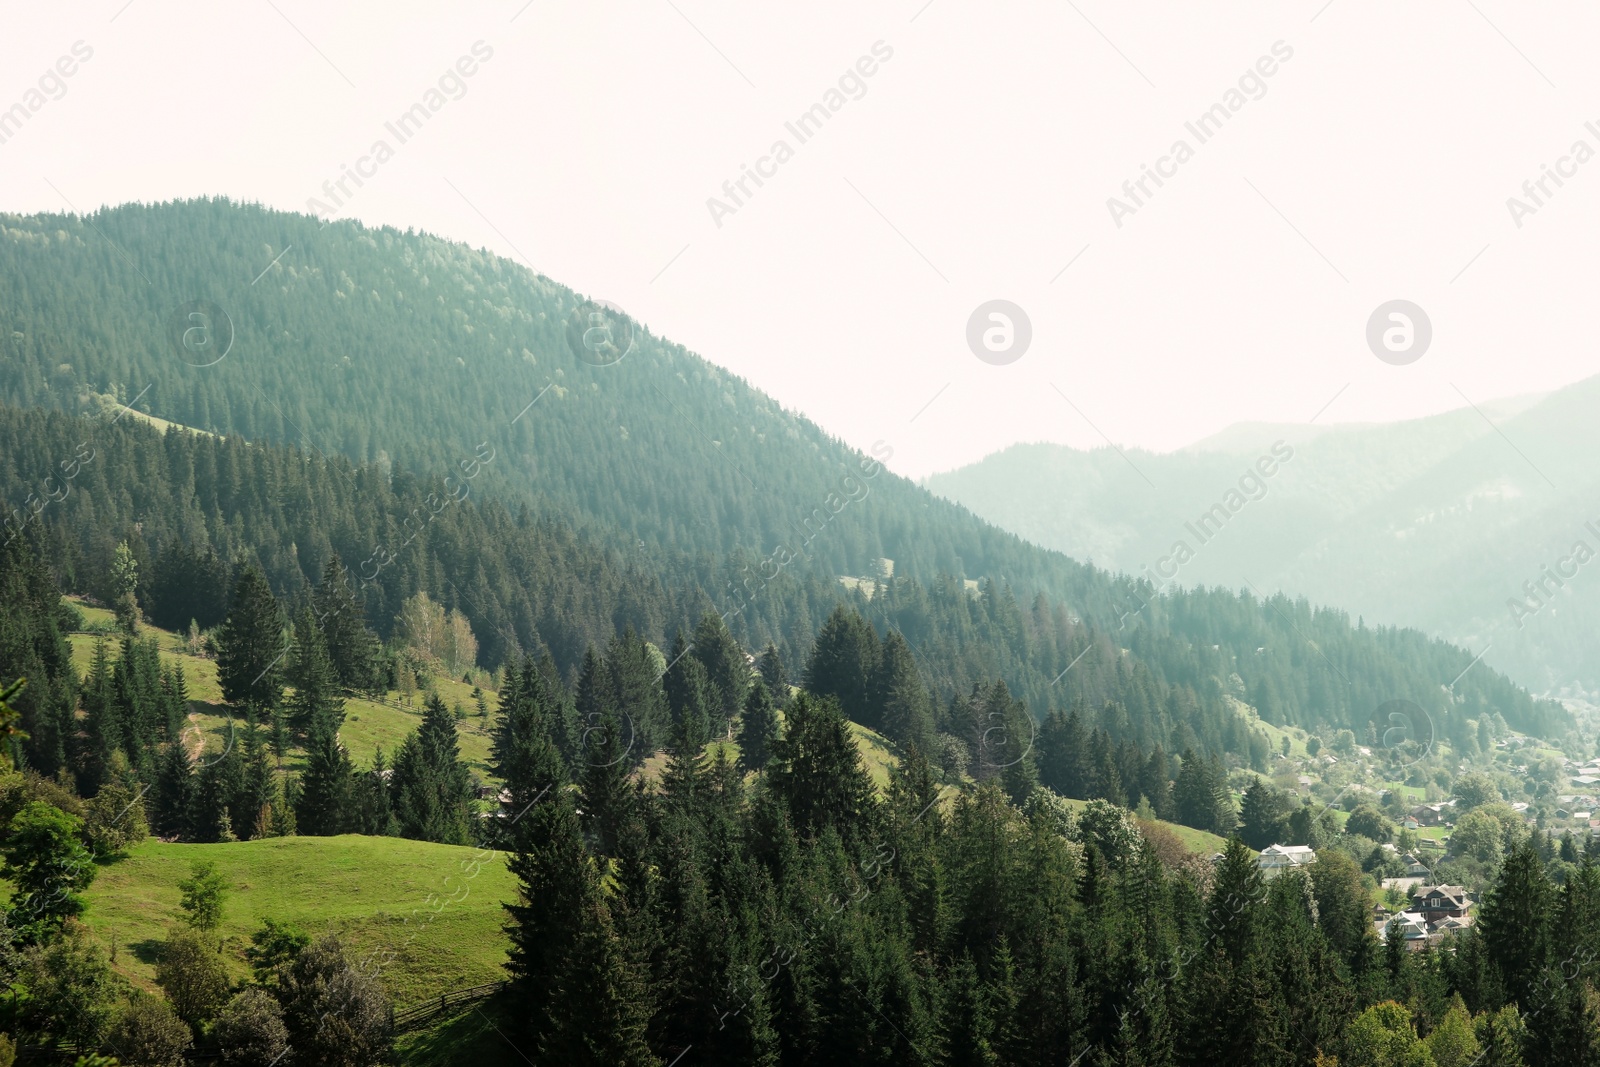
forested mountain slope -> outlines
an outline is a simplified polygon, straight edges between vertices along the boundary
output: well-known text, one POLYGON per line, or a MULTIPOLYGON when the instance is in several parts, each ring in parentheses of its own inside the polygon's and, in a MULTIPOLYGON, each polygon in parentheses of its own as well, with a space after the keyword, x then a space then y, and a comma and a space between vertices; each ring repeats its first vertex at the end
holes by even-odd
POLYGON ((378 570, 368 612, 381 633, 401 598, 423 588, 469 615, 488 666, 545 646, 569 669, 584 647, 628 623, 660 642, 707 610, 722 613, 747 649, 775 641, 798 664, 836 601, 852 599, 881 632, 901 631, 940 700, 1001 677, 1037 716, 1053 704, 1120 702, 1147 742, 1171 743, 1172 724, 1191 719, 1207 745, 1221 747, 1234 696, 1258 704, 1272 721, 1365 727, 1386 699, 1412 699, 1441 723, 1494 710, 1519 729, 1559 733, 1565 717, 1481 668, 1444 689, 1473 660, 1469 653, 1409 632, 1354 627, 1346 616, 1279 598, 1266 604, 1217 589, 1151 600, 1130 582, 1021 541, 883 469, 723 371, 639 328, 636 347, 621 362, 598 367, 576 357, 564 331, 578 296, 512 263, 426 236, 336 224, 219 201, 108 209, 88 219, 53 216, 0 218, 0 395, 15 404, 101 412, 110 393, 175 422, 227 436, 167 435, 103 416, 91 427, 14 411, 5 417, 4 494, 15 506, 51 492, 45 479, 92 437, 98 458, 77 473, 70 496, 44 513, 66 561, 93 558, 83 581, 97 581, 119 539, 137 543, 153 569, 177 542, 225 561, 254 552, 280 596, 314 583, 330 550, 358 575, 378 570), (171 312, 195 298, 215 301, 233 321, 232 349, 209 367, 169 341, 171 312), (842 591, 834 576, 866 573, 878 557, 895 559, 895 582, 871 599, 842 591), (968 596, 962 578, 989 581, 980 597, 968 596), (290 453, 244 443, 294 442, 290 453), (436 506, 465 491, 471 506, 436 506))

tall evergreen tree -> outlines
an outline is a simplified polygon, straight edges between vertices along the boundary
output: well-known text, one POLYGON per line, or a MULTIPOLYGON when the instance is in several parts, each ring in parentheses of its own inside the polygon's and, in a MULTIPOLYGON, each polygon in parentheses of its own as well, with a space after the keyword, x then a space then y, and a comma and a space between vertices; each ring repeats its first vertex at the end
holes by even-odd
POLYGON ((365 611, 360 595, 349 585, 348 573, 336 555, 330 555, 311 600, 317 622, 326 642, 327 652, 338 683, 347 690, 372 691, 379 687, 381 679, 380 659, 382 652, 378 637, 367 627, 365 611))
POLYGON ((295 815, 299 832, 310 836, 331 836, 360 830, 355 776, 349 754, 340 743, 337 733, 325 725, 318 725, 307 743, 307 762, 295 815))
POLYGON ((720 614, 708 611, 702 617, 695 630, 692 643, 692 653, 705 670, 708 693, 708 707, 714 731, 721 732, 727 722, 738 714, 744 702, 750 679, 750 665, 745 652, 734 638, 720 614))
POLYGON ((1154 748, 1143 766, 1139 780, 1139 789, 1159 819, 1170 820, 1173 816, 1172 785, 1169 767, 1165 753, 1158 743, 1154 748))
POLYGON ((1246 844, 1259 851, 1284 840, 1287 828, 1287 820, 1290 808, 1288 798, 1263 778, 1258 777, 1245 792, 1242 803, 1239 833, 1246 844))
POLYGON ((1058 709, 1050 714, 1041 727, 1038 742, 1040 782, 1062 796, 1077 799, 1088 799, 1090 795, 1089 772, 1087 765, 1087 738, 1077 711, 1063 713, 1058 709))
POLYGON ((394 815, 388 764, 381 746, 375 752, 372 765, 368 771, 357 775, 354 787, 354 802, 357 814, 357 832, 371 836, 383 836, 398 835, 398 824, 394 815))
POLYGON ((878 709, 871 706, 871 682, 880 658, 879 642, 873 627, 858 613, 840 604, 833 612, 816 637, 806 671, 805 689, 816 695, 835 698, 846 718, 876 729, 882 726, 878 709))
POLYGON ((670 717, 661 683, 661 672, 656 663, 657 652, 644 641, 630 624, 612 638, 606 649, 605 664, 611 687, 611 701, 619 716, 627 764, 630 768, 636 766, 665 743, 670 736, 670 717))
POLYGON ((1483 901, 1477 924, 1490 960, 1495 966, 1510 997, 1524 1007, 1532 1004, 1535 987, 1550 950, 1552 890, 1539 855, 1531 844, 1523 843, 1506 858, 1498 879, 1483 901))
POLYGON ((193 766, 181 738, 167 744, 164 749, 154 791, 153 827, 158 835, 173 837, 181 837, 189 835, 194 786, 193 766))
POLYGON ((249 706, 261 711, 275 709, 282 698, 283 671, 288 651, 285 640, 283 615, 260 569, 252 563, 241 568, 235 586, 233 605, 218 635, 218 674, 225 701, 238 706, 249 706))
POLYGON ((831 828, 848 842, 866 836, 877 814, 873 788, 848 725, 835 701, 801 694, 791 703, 782 737, 774 744, 773 759, 768 772, 770 788, 785 804, 794 827, 801 835, 815 835, 831 828))
POLYGON ((776 646, 769 642, 758 661, 757 669, 761 679, 766 686, 776 707, 780 709, 786 708, 790 697, 790 681, 784 662, 776 646))
POLYGON ((740 747, 740 765, 744 770, 760 772, 765 769, 771 757, 773 743, 779 732, 777 713, 764 681, 758 679, 750 689, 744 706, 738 738, 740 747))
POLYGON ((344 720, 344 701, 339 692, 339 680, 328 651, 322 630, 318 627, 310 610, 305 608, 297 617, 294 628, 294 652, 287 679, 295 690, 287 699, 288 724, 300 735, 309 739, 315 734, 337 732, 344 720))
POLYGON ((683 730, 685 718, 694 718, 700 723, 698 727, 703 741, 710 728, 712 696, 703 665, 693 655, 683 635, 680 631, 676 636, 663 680, 666 700, 671 714, 672 724, 669 742, 675 745, 683 730))
POLYGON ((431 694, 426 702, 422 724, 405 740, 396 756, 392 777, 395 812, 403 837, 453 844, 469 844, 472 821, 470 780, 466 766, 460 762, 455 718, 437 694, 431 694))
POLYGON ((561 715, 562 703, 554 691, 555 685, 531 658, 524 659, 520 668, 510 667, 500 694, 499 718, 493 733, 491 763, 494 773, 502 780, 509 799, 504 809, 509 819, 516 819, 538 801, 554 793, 566 781, 567 772, 553 735, 554 725, 561 715))
POLYGON ((595 862, 584 848, 577 815, 566 796, 556 793, 542 798, 525 817, 527 827, 509 864, 520 883, 518 903, 506 905, 511 946, 508 970, 512 977, 514 1002, 522 1007, 515 1014, 523 1023, 522 1039, 542 1062, 570 1064, 580 1067, 655 1067, 659 1062, 646 1045, 638 976, 629 964, 617 936, 595 862))
POLYGON ((916 667, 914 655, 902 635, 897 630, 891 630, 883 642, 879 662, 872 678, 870 700, 880 719, 883 733, 901 746, 915 745, 927 752, 932 746, 934 729, 932 712, 928 696, 916 667))
POLYGON ((617 856, 623 826, 632 814, 634 795, 629 779, 629 764, 622 718, 615 709, 608 706, 602 714, 600 724, 591 732, 582 752, 581 778, 582 814, 585 832, 595 851, 600 855, 617 856))

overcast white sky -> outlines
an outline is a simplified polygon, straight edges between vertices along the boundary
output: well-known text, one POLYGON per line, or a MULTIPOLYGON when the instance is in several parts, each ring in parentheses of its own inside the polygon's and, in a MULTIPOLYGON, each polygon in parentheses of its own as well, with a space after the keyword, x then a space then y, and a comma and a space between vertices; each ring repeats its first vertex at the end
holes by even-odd
POLYGON ((697 0, 313 3, 308 0, 101 0, 57 5, 8 5, 0 20, 0 111, 19 102, 78 40, 94 53, 0 150, 0 210, 28 212, 220 193, 297 211, 381 138, 396 150, 344 209, 367 223, 417 227, 518 258, 735 371, 857 446, 890 441, 897 471, 915 476, 965 463, 1020 439, 1175 448, 1243 419, 1307 421, 1337 395, 1323 421, 1389 420, 1560 386, 1597 372, 1591 330, 1600 158, 1581 166, 1518 229, 1505 202, 1582 139, 1599 151, 1600 74, 1591 57, 1600 17, 1592 5, 1298 0, 1204 5, 883 0, 776 5, 697 0), (1380 363, 1364 342, 1368 315, 1396 297, 1417 302, 1433 321, 1433 347, 1409 367, 1380 363), (1014 364, 990 366, 967 348, 967 319, 982 301, 1012 300, 1032 319, 1033 344, 1014 364), (494 56, 403 146, 385 129, 480 40, 494 56), (893 54, 807 144, 784 129, 881 41, 893 54), (1293 54, 1206 144, 1185 129, 1281 41, 1293 54), (1195 152, 1137 212, 1115 225, 1106 201, 1183 138, 1195 152), (706 201, 783 139, 794 155, 718 227, 706 201))

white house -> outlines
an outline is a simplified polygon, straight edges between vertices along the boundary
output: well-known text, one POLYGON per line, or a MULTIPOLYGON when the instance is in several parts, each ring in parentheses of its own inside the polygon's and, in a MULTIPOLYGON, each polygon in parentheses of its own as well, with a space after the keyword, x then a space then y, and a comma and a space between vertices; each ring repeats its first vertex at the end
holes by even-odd
POLYGON ((1316 862, 1316 854, 1310 846, 1284 845, 1273 844, 1260 852, 1258 860, 1258 867, 1264 879, 1270 881, 1288 870, 1307 866, 1316 862))

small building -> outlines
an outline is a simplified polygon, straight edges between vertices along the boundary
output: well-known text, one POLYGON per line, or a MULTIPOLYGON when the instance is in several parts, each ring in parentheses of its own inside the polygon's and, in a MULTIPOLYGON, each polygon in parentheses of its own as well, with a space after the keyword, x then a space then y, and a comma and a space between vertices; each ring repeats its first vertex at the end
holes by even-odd
POLYGON ((1465 889, 1459 886, 1441 885, 1418 891, 1413 900, 1413 909, 1431 924, 1446 918, 1462 918, 1466 916, 1470 906, 1470 899, 1465 889))
POLYGON ((1397 931, 1407 944, 1408 949, 1419 950, 1426 941, 1429 932, 1427 922, 1421 915, 1414 912, 1403 912, 1377 924, 1380 937, 1386 938, 1391 930, 1397 931))
POLYGON ((1289 870, 1305 867, 1316 862, 1316 853, 1310 846, 1284 845, 1273 844, 1260 852, 1258 859, 1258 867, 1264 880, 1270 881, 1289 870))
POLYGON ((1436 826, 1441 824, 1444 820, 1441 807, 1437 805, 1419 805, 1411 810, 1410 815, 1420 826, 1436 826))

